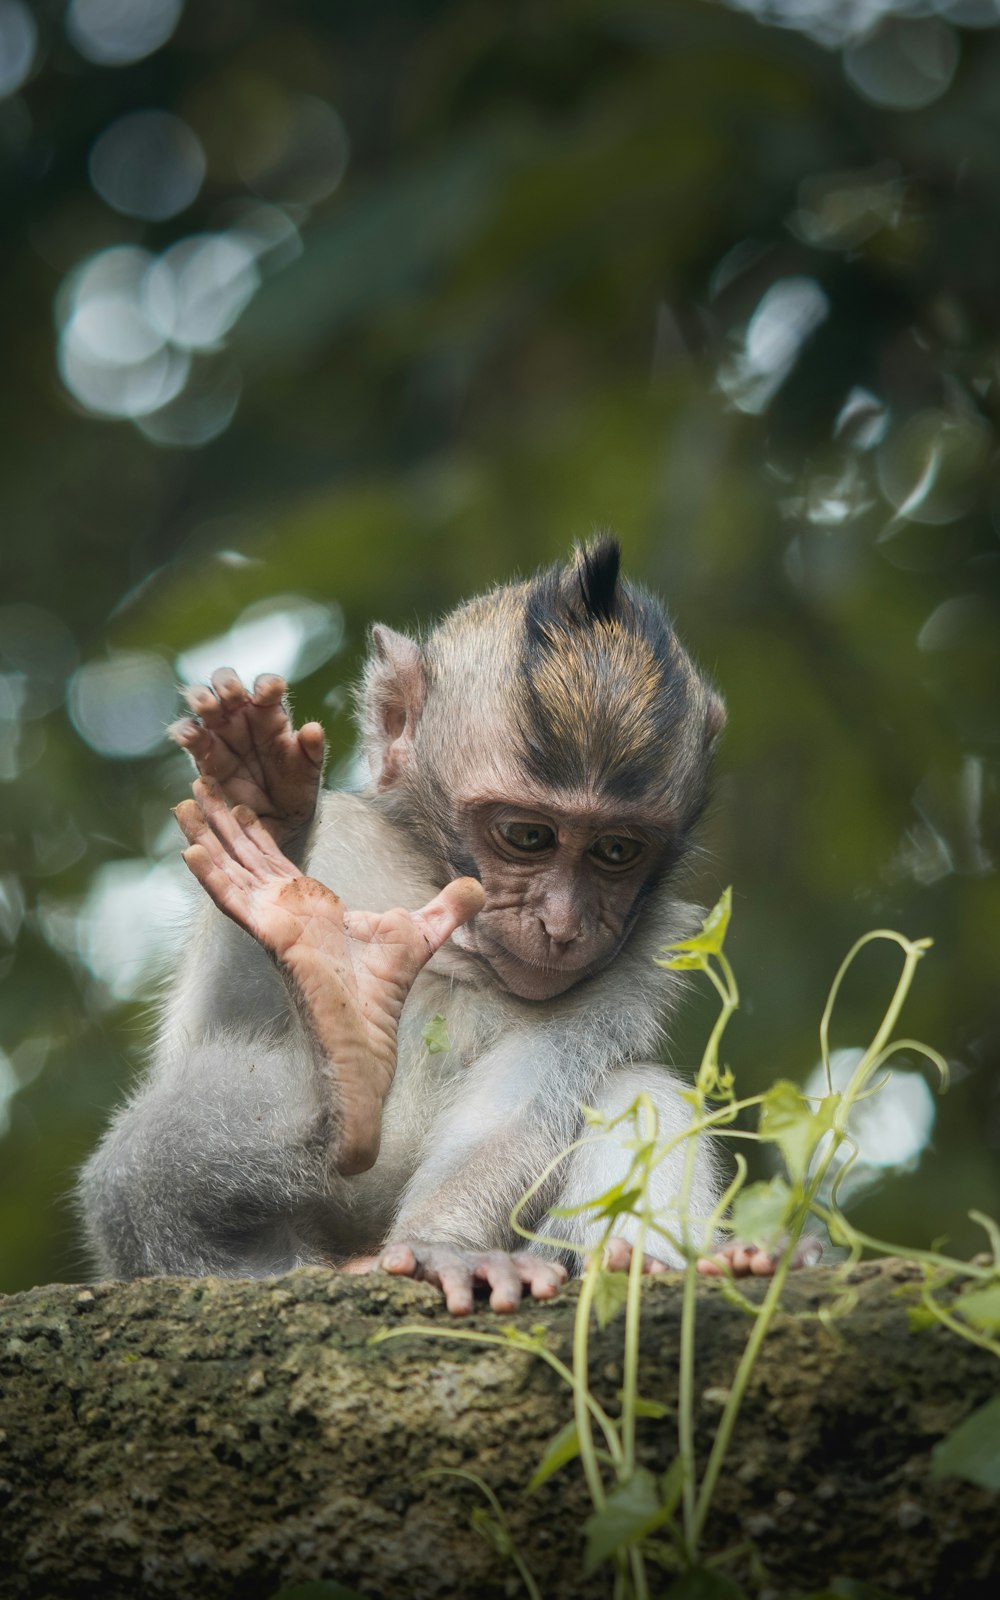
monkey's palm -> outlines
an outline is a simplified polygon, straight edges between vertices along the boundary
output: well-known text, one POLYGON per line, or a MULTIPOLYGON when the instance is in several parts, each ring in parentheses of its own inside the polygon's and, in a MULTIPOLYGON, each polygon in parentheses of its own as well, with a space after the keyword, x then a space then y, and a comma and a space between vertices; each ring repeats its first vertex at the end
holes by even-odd
POLYGON ((483 890, 472 880, 457 880, 417 913, 399 909, 383 913, 351 912, 328 887, 302 874, 283 854, 258 818, 244 806, 231 812, 216 787, 201 780, 194 787, 195 798, 177 808, 178 819, 191 845, 183 858, 217 906, 265 947, 285 974, 333 1084, 338 1134, 336 1164, 343 1173, 359 1172, 372 1165, 378 1154, 382 1109, 395 1073, 397 1029, 402 1008, 417 974, 453 930, 481 907, 483 890))

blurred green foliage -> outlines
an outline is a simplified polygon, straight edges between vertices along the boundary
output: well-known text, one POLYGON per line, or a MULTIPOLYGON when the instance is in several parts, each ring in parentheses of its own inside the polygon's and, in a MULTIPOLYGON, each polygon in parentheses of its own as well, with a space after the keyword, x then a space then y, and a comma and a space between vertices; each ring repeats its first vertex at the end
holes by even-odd
MULTIPOLYGON (((93 915, 97 869, 175 853, 164 826, 187 781, 185 762, 162 741, 131 757, 109 754, 64 684, 74 668, 131 653, 176 672, 179 653, 227 631, 248 605, 282 595, 334 603, 343 614, 343 647, 295 684, 298 715, 323 718, 341 772, 353 748, 347 696, 371 619, 411 626, 486 585, 554 558, 601 523, 621 534, 629 571, 666 595, 686 642, 724 690, 730 711, 716 800, 690 891, 711 904, 725 881, 737 887, 730 951, 745 1001, 729 1042, 744 1093, 780 1077, 803 1082, 817 1058, 818 1011, 840 956, 867 926, 890 925, 936 939, 909 1009, 910 1027, 953 1060, 954 1081, 918 1170, 871 1189, 859 1202, 859 1226, 907 1242, 949 1234, 956 1251, 979 1247, 966 1209, 1000 1210, 1000 1020, 997 1003, 1000 512, 996 466, 1000 340, 1000 35, 933 19, 957 48, 952 79, 916 110, 871 100, 847 52, 704 0, 559 0, 510 8, 447 0, 370 5, 198 0, 159 49, 118 66, 89 59, 66 38, 62 5, 37 5, 33 67, 0 105, 6 211, 0 282, 5 354, 1 381, 0 838, 0 1288, 86 1274, 67 1197, 72 1175, 141 1061, 149 983, 117 998, 78 914, 93 915), (98 377, 125 371, 125 312, 103 333, 84 320, 75 268, 120 245, 163 259, 177 240, 248 237, 278 239, 245 268, 246 305, 214 340, 186 346, 162 333, 155 358, 192 366, 178 399, 144 417, 100 415, 66 376, 74 339, 118 339, 98 377), (96 190, 95 141, 124 116, 166 109, 197 136, 205 166, 192 202, 168 218, 122 213, 96 190), (331 128, 350 141, 342 179, 331 128)), ((879 1010, 888 973, 874 962, 843 998, 838 1043, 855 1045, 879 1010)), ((674 1060, 697 1058, 707 1015, 695 999, 676 1032, 674 1060)), ((145 924, 168 915, 147 896, 145 924)))

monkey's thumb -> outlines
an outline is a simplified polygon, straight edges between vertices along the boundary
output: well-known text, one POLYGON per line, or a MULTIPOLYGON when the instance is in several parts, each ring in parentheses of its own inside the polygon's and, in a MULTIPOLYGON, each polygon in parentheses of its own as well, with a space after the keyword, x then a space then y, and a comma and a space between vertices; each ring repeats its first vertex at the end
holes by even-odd
POLYGON ((466 877, 451 881, 437 896, 414 915, 414 919, 421 924, 433 953, 447 940, 457 927, 468 921, 482 909, 485 902, 485 893, 480 883, 474 878, 466 877))

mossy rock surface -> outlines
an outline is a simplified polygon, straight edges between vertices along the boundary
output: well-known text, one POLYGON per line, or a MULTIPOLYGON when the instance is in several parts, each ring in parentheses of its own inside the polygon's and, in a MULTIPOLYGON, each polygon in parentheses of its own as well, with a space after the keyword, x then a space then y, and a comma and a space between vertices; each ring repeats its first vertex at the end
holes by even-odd
MULTIPOLYGON (((454 1478, 426 1476, 441 1467, 476 1471, 495 1489, 545 1600, 611 1596, 610 1572, 582 1579, 582 1528, 590 1509, 578 1463, 570 1463, 532 1496, 523 1491, 549 1440, 570 1417, 570 1393, 542 1360, 514 1349, 426 1336, 428 1331, 543 1327, 551 1348, 568 1361, 577 1289, 504 1320, 484 1311, 456 1326, 429 1287, 384 1277, 356 1278, 312 1268, 270 1280, 164 1279, 41 1288, 0 1301, 0 1595, 5 1600, 135 1600, 267 1600, 285 1585, 333 1579, 374 1600, 508 1596, 523 1592, 515 1571, 469 1526, 478 1493, 454 1478), (413 1334, 373 1345, 373 1334, 406 1325, 413 1334)), ((914 1600, 975 1600, 1000 1593, 1000 1497, 958 1480, 931 1480, 932 1446, 999 1387, 996 1358, 940 1329, 912 1332, 906 1315, 913 1269, 889 1260, 855 1269, 848 1283, 854 1304, 837 1316, 835 1337, 814 1314, 843 1295, 845 1280, 828 1267, 796 1274, 754 1374, 708 1526, 710 1549, 753 1543, 757 1563, 752 1592, 788 1597, 847 1576, 914 1600)), ((645 1460, 660 1471, 672 1458, 681 1280, 666 1276, 644 1284, 641 1392, 672 1407, 668 1419, 642 1423, 645 1460)), ((750 1322, 714 1282, 699 1284, 696 1438, 704 1456, 750 1322)), ((621 1320, 592 1339, 593 1387, 609 1405, 621 1382, 621 1320)))

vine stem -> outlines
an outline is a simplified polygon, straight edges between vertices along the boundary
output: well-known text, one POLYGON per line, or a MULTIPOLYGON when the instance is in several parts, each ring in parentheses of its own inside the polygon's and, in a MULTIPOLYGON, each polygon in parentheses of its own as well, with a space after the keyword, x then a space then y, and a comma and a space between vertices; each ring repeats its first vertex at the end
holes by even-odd
MULTIPOLYGON (((681 1315, 678 1385, 678 1448, 683 1468, 682 1500, 684 1533, 689 1559, 695 1560, 698 1541, 696 1465, 694 1443, 695 1342, 697 1273, 695 1255, 690 1236, 690 1208, 696 1148, 692 1130, 688 1130, 680 1194, 680 1208, 685 1266, 681 1315)), ((718 1050, 726 1027, 740 1000, 732 968, 720 951, 717 956, 723 976, 717 975, 707 959, 704 969, 720 995, 722 1008, 707 1042, 696 1079, 696 1118, 706 1123, 705 1094, 718 1075, 718 1050)))
POLYGON ((603 1249, 593 1254, 583 1277, 574 1323, 573 1342, 573 1367, 571 1377, 574 1408, 581 1462, 592 1502, 597 1512, 603 1510, 606 1504, 606 1495, 592 1435, 590 1414, 587 1402, 590 1398, 588 1381, 589 1371, 589 1323, 598 1274, 602 1268, 603 1249))
MULTIPOLYGON (((946 1269, 952 1273, 991 1282, 996 1276, 996 1266, 980 1265, 973 1261, 961 1261, 931 1250, 925 1250, 912 1246, 906 1246, 906 1260, 946 1269)), ((858 1230, 839 1213, 815 1201, 812 1206, 813 1213, 830 1229, 838 1228, 846 1240, 887 1256, 899 1254, 899 1247, 858 1230)))
POLYGON ((789 1237, 741 1357, 720 1421, 697 1497, 691 1534, 695 1548, 700 1540, 749 1380, 779 1305, 798 1239, 841 1142, 847 1137, 847 1121, 852 1108, 882 1054, 894 1028, 911 985, 917 962, 930 946, 930 940, 912 941, 891 930, 875 930, 859 939, 845 957, 832 983, 820 1024, 821 1050, 830 1093, 834 1093, 830 1068, 829 1031, 834 1005, 846 972, 861 949, 878 938, 898 944, 904 952, 904 964, 895 989, 878 1028, 842 1096, 834 1119, 833 1136, 798 1204, 789 1229, 789 1237))
POLYGON ((829 1031, 836 1000, 847 972, 862 948, 878 939, 897 944, 905 953, 904 969, 875 1038, 869 1046, 862 1061, 869 1061, 880 1054, 897 1020, 911 982, 916 963, 931 945, 931 940, 910 941, 894 930, 879 929, 870 931, 858 939, 845 956, 833 980, 821 1018, 819 1031, 822 1061, 826 1075, 828 1092, 833 1093, 829 1043, 829 1031))
POLYGON ((763 1342, 778 1307, 791 1261, 791 1250, 786 1250, 770 1283, 762 1306, 740 1360, 716 1434, 702 1481, 698 1491, 691 1527, 692 1546, 695 1551, 701 1537, 746 1388, 763 1342))

